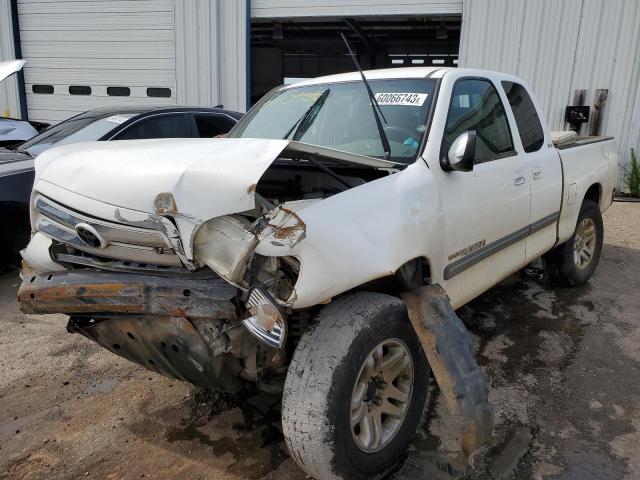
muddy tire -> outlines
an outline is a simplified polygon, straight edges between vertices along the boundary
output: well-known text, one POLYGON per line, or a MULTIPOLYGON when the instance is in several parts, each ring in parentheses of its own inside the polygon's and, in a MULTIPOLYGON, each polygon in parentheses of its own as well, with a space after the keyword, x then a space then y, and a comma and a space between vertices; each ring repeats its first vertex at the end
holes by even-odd
POLYGON ((552 280, 566 285, 575 286, 585 284, 595 271, 601 254, 603 242, 604 230, 601 213, 598 207, 593 201, 585 200, 581 208, 573 235, 570 239, 543 256, 545 266, 552 280))
POLYGON ((364 479, 381 478, 397 465, 420 423, 426 397, 430 372, 425 355, 408 319, 404 303, 398 298, 381 294, 362 292, 340 298, 320 311, 313 327, 304 334, 293 356, 285 383, 282 414, 284 437, 292 457, 301 468, 316 479, 364 479))

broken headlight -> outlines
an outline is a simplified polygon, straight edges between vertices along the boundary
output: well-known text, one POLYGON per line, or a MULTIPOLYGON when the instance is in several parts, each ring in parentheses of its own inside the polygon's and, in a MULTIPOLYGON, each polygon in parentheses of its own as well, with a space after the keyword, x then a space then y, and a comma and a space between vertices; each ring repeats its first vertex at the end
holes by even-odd
POLYGON ((292 295, 300 272, 300 263, 298 259, 290 256, 276 257, 269 257, 256 254, 252 258, 250 266, 246 273, 244 283, 247 285, 261 285, 276 299, 279 304, 286 304, 292 295))
POLYGON ((244 275, 248 262, 258 243, 257 237, 249 230, 251 225, 248 220, 240 216, 222 216, 207 221, 199 228, 194 238, 194 255, 196 259, 210 267, 214 271, 227 280, 235 284, 239 284, 244 275))
POLYGON ((253 316, 243 320, 243 324, 254 336, 268 345, 275 348, 282 348, 285 342, 287 333, 287 325, 283 315, 280 309, 270 297, 270 295, 259 287, 255 287, 250 292, 246 303, 249 313, 253 316))

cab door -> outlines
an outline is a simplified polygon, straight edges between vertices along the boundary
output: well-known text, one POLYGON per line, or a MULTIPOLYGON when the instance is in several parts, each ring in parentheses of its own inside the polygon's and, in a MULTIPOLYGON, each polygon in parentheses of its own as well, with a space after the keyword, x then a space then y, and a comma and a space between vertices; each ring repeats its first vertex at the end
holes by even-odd
POLYGON ((526 166, 516 149, 502 99, 495 84, 488 78, 459 78, 453 86, 443 140, 441 155, 446 155, 450 146, 457 137, 467 131, 476 131, 476 145, 473 169, 468 172, 442 170, 439 181, 443 213, 445 255, 442 276, 448 294, 456 308, 480 294, 525 264, 525 242, 528 231, 530 202, 530 184, 526 166))
POLYGON ((526 242, 526 259, 527 263, 531 262, 553 247, 557 238, 557 224, 562 196, 562 182, 563 178, 560 157, 550 139, 545 137, 545 130, 539 117, 537 108, 526 87, 511 81, 501 81, 502 85, 515 121, 522 149, 521 154, 531 186, 530 227, 529 235, 526 242))

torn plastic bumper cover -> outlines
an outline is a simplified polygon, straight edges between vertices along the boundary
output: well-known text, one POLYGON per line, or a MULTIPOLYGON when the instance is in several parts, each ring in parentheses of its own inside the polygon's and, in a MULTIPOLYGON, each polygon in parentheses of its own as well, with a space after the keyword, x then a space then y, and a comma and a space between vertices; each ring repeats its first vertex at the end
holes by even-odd
POLYGON ((87 270, 29 276, 24 279, 18 294, 24 312, 41 314, 52 313, 64 313, 71 316, 67 327, 70 332, 78 332, 120 356, 169 377, 233 392, 241 387, 237 376, 242 367, 240 361, 231 354, 231 340, 225 331, 233 327, 228 321, 236 318, 236 309, 232 301, 238 290, 217 276, 193 279, 87 270))
POLYGON ((467 458, 479 448, 491 441, 494 423, 493 409, 488 399, 488 391, 483 372, 475 360, 472 343, 466 328, 453 309, 446 293, 438 284, 421 288, 415 292, 402 294, 407 307, 409 318, 420 340, 437 382, 451 412, 468 418, 470 423, 461 440, 462 451, 467 458))

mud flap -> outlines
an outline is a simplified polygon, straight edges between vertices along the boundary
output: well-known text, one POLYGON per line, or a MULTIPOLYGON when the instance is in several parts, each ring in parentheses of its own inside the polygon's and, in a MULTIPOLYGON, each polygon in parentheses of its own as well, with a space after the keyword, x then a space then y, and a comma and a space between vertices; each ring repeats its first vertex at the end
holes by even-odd
POLYGON ((409 318, 420 340, 439 387, 452 414, 464 416, 470 420, 468 427, 461 439, 462 452, 467 459, 478 449, 491 441, 494 424, 493 408, 488 399, 488 391, 483 372, 475 360, 472 342, 464 325, 452 307, 450 301, 443 288, 438 285, 430 285, 402 295, 407 306, 409 318))

